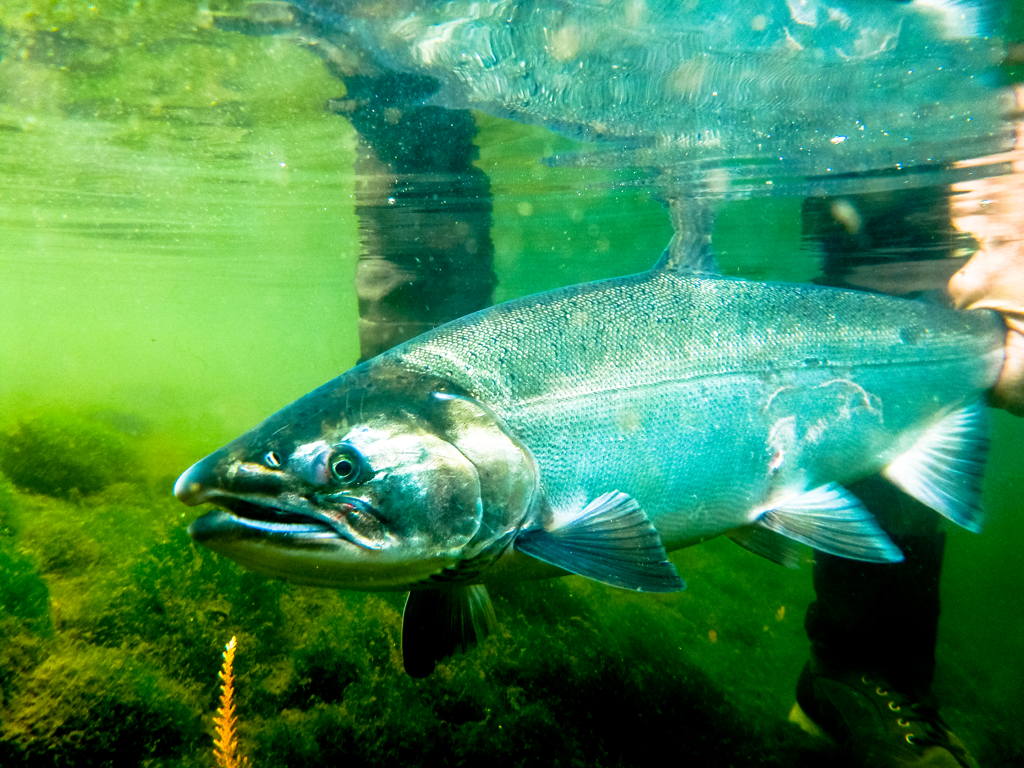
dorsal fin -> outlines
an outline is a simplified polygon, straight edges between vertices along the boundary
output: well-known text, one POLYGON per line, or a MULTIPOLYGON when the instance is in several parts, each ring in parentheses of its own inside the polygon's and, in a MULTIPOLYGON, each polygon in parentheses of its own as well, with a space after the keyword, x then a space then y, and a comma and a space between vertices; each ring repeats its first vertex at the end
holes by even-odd
POLYGON ((676 272, 682 274, 718 274, 718 268, 711 245, 711 241, 716 211, 714 203, 706 198, 673 198, 668 201, 674 234, 665 250, 653 269, 676 272))
POLYGON ((719 274, 717 263, 709 241, 701 244, 690 244, 686 247, 680 244, 680 239, 677 234, 672 239, 653 268, 654 271, 670 271, 682 274, 719 274))

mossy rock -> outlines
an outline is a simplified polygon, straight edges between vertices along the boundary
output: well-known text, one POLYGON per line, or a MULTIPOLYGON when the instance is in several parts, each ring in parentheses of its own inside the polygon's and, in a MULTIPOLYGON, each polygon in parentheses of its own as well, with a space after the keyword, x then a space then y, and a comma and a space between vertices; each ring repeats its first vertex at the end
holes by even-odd
MULTIPOLYGON (((840 764, 831 752, 818 754, 801 731, 788 725, 780 716, 760 718, 758 710, 737 704, 672 641, 671 624, 661 622, 662 611, 649 607, 627 622, 625 610, 614 611, 608 620, 591 604, 572 597, 581 586, 554 580, 493 590, 500 618, 497 630, 477 649, 442 661, 430 677, 416 681, 402 673, 399 661, 369 648, 371 641, 393 646, 398 641, 400 611, 387 599, 346 597, 343 606, 314 620, 293 643, 291 678, 282 695, 268 704, 268 695, 247 699, 247 691, 259 690, 258 669, 241 689, 248 752, 257 765, 460 766, 486 765, 495 768, 526 765, 618 767, 644 763, 643 744, 661 743, 670 736, 678 759, 697 765, 731 765, 735 768, 818 768, 840 764)), ((301 606, 311 607, 304 597, 286 599, 286 613, 301 606)))
POLYGON ((4 474, 0 471, 0 547, 12 541, 21 533, 23 517, 21 507, 15 487, 4 474))
POLYGON ((71 416, 45 414, 15 422, 0 439, 0 468, 16 486, 32 492, 64 498, 74 490, 83 495, 95 493, 112 484, 138 477, 139 459, 125 436, 107 425, 71 416))
POLYGON ((191 691, 165 678, 156 668, 137 660, 123 650, 76 644, 64 647, 35 668, 6 713, 0 738, 0 754, 13 764, 48 766, 95 766, 120 764, 127 756, 139 764, 148 759, 172 758, 195 749, 201 736, 201 710, 191 691))
MULTIPOLYGON (((44 657, 48 642, 46 638, 32 632, 30 623, 8 616, 0 616, 0 704, 6 709, 10 704, 13 697, 22 689, 32 670, 44 657)), ((4 750, 0 745, 0 764, 10 764, 4 760, 4 750)))
POLYGON ((49 590, 30 559, 0 544, 0 617, 10 618, 26 622, 35 629, 44 630, 50 629, 49 605, 49 590))
POLYGON ((0 705, 7 706, 27 671, 38 663, 44 643, 53 633, 49 601, 49 590, 31 560, 13 549, 6 541, 0 539, 0 705))
POLYGON ((51 518, 42 523, 38 523, 27 529, 24 539, 38 559, 42 572, 49 575, 78 576, 88 573, 90 569, 102 561, 105 555, 103 546, 94 537, 87 535, 87 526, 76 520, 55 520, 51 518))
POLYGON ((18 511, 18 506, 13 485, 7 477, 0 471, 0 535, 8 535, 14 531, 9 530, 18 511))

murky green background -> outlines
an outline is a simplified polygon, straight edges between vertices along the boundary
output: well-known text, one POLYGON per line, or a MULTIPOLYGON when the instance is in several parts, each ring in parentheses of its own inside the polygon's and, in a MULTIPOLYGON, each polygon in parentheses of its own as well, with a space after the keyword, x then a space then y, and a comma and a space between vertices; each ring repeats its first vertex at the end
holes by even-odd
MULTIPOLYGON (((480 650, 445 664, 424 682, 403 677, 397 649, 401 596, 366 596, 290 587, 255 576, 192 545, 183 529, 196 514, 169 497, 172 480, 191 462, 354 363, 359 354, 353 279, 359 247, 353 197, 355 137, 350 124, 322 108, 345 91, 311 52, 287 37, 250 37, 213 28, 209 12, 237 9, 184 2, 39 2, 1 0, 0 23, 0 429, 52 492, 30 493, 0 479, 0 764, 100 765, 118 755, 143 763, 210 765, 220 649, 236 633, 242 743, 257 765, 356 763, 620 764, 645 763, 656 739, 693 764, 836 765, 834 755, 784 723, 807 650, 801 619, 811 596, 809 567, 787 572, 720 540, 673 556, 690 589, 680 595, 636 597, 577 579, 513 586, 495 596, 502 629, 480 650), (91 491, 60 482, 91 474, 108 478, 91 491)), ((654 262, 671 234, 666 213, 645 187, 612 186, 627 176, 544 166, 537 160, 571 144, 553 134, 480 115, 478 166, 491 178, 497 301, 575 282, 643 270, 654 262)), ((987 488, 991 521, 983 536, 951 531, 945 566, 937 690, 949 719, 986 765, 1024 765, 1024 663, 1022 422, 999 414, 987 488)), ((715 236, 725 272, 759 278, 809 280, 818 268, 812 255, 799 250, 799 200, 735 202, 722 212, 715 236)))

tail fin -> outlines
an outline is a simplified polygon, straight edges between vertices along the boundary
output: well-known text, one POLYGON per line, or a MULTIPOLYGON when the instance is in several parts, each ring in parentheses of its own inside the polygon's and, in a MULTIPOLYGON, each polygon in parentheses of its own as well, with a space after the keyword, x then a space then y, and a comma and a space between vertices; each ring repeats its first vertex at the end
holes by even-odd
POLYGON ((946 416, 918 439, 911 449, 894 461, 883 473, 885 477, 907 493, 959 525, 974 532, 980 531, 983 517, 981 506, 981 485, 989 444, 987 412, 983 403, 975 402, 946 416))

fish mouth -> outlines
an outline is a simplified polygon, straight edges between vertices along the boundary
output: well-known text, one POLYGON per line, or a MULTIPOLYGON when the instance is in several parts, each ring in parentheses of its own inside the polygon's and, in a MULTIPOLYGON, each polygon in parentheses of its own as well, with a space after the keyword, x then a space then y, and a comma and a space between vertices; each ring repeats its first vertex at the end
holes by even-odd
MULTIPOLYGON (((229 490, 218 487, 225 461, 223 449, 194 464, 179 477, 174 486, 174 494, 183 503, 192 506, 208 503, 222 508, 201 516, 189 525, 188 531, 193 540, 213 547, 244 539, 264 539, 276 544, 295 547, 304 541, 310 543, 341 539, 351 540, 347 533, 331 516, 332 509, 320 510, 314 501, 298 493, 282 491, 282 481, 278 474, 264 470, 234 473, 233 482, 242 487, 229 490)), ((338 498, 329 507, 340 507, 342 514, 347 509, 366 502, 356 499, 338 498)), ((234 470, 239 468, 238 462, 234 462, 234 470)))
POLYGON ((270 504, 261 503, 235 497, 219 495, 205 500, 221 508, 199 517, 188 526, 188 534, 198 543, 207 544, 243 539, 273 539, 291 546, 305 546, 335 542, 340 538, 348 539, 337 528, 324 519, 302 512, 270 504))
POLYGON ((262 504, 235 498, 216 499, 215 504, 229 511, 237 517, 250 521, 256 521, 276 524, 291 525, 308 524, 312 519, 308 515, 290 511, 271 505, 262 504))
POLYGON ((291 547, 305 547, 333 543, 340 539, 338 531, 326 523, 308 516, 249 502, 234 500, 217 500, 217 506, 222 507, 197 518, 188 525, 188 534, 196 543, 214 547, 234 541, 258 539, 268 540, 291 547))
POLYGON ((207 499, 219 507, 200 516, 189 525, 187 530, 193 541, 256 572, 304 585, 370 591, 405 589, 408 584, 417 580, 389 562, 377 562, 379 553, 358 545, 342 535, 326 521, 276 505, 223 496, 207 499))

